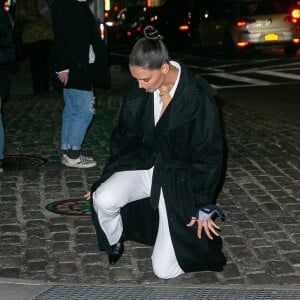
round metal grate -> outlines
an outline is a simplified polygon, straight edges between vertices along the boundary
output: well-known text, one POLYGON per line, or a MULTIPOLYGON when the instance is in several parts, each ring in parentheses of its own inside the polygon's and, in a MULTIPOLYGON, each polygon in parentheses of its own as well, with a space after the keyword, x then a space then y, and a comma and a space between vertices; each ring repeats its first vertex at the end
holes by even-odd
POLYGON ((78 216, 86 215, 90 214, 90 202, 84 199, 66 199, 68 200, 63 200, 50 203, 46 205, 46 209, 57 214, 63 215, 78 216))
POLYGON ((23 155, 6 155, 4 158, 3 162, 3 166, 4 172, 9 171, 18 171, 36 168, 42 166, 40 165, 44 165, 46 161, 43 159, 38 157, 23 155))

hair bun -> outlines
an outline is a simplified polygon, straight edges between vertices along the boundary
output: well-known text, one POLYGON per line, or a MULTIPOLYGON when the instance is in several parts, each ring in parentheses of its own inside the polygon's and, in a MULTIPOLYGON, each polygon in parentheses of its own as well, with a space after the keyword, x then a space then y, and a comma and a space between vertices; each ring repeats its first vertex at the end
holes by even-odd
POLYGON ((144 29, 144 35, 146 39, 154 41, 162 40, 163 38, 159 33, 157 29, 156 29, 151 25, 147 25, 144 29))

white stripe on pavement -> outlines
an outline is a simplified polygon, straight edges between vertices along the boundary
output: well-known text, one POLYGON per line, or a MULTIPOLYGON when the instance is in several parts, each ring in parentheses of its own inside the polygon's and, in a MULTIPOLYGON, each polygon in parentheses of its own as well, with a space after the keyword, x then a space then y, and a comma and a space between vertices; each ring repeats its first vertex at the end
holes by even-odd
POLYGON ((257 79, 250 78, 242 76, 226 73, 208 73, 208 75, 222 78, 227 79, 228 79, 239 82, 243 82, 256 85, 267 86, 272 85, 272 83, 270 82, 257 79))
POLYGON ((289 73, 278 72, 276 71, 266 70, 262 70, 260 71, 256 71, 255 73, 266 75, 268 75, 284 78, 292 79, 296 80, 300 80, 300 75, 293 74, 289 73))

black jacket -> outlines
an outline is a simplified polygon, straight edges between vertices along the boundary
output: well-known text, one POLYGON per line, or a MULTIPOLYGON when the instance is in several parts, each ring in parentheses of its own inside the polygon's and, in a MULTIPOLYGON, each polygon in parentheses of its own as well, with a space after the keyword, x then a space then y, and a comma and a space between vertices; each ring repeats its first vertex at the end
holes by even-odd
POLYGON ((6 96, 9 69, 11 68, 12 64, 15 60, 15 48, 13 40, 12 25, 9 19, 8 13, 4 10, 2 2, 0 2, 0 97, 6 96))
POLYGON ((3 5, 0 1, 0 56, 0 61, 1 69, 6 66, 10 66, 12 62, 14 62, 15 58, 15 54, 14 51, 15 47, 13 39, 13 32, 11 20, 10 20, 8 12, 4 9, 3 5), (12 51, 7 51, 7 49, 11 50, 12 51))
POLYGON ((187 228, 187 224, 198 208, 210 203, 214 203, 215 190, 220 178, 222 163, 222 148, 223 144, 214 97, 215 91, 203 80, 198 78, 182 65, 180 80, 173 98, 155 127, 154 122, 153 95, 139 88, 135 81, 124 99, 118 124, 112 135, 110 159, 105 168, 99 181, 94 184, 92 191, 115 172, 126 170, 149 169, 154 165, 153 177, 150 200, 144 202, 143 217, 146 209, 148 215, 148 219, 135 228, 132 225, 139 216, 141 209, 135 207, 139 201, 133 203, 122 209, 125 236, 130 240, 134 230, 134 240, 151 243, 151 239, 143 241, 143 236, 150 237, 144 232, 153 233, 157 219, 156 211, 150 208, 150 204, 155 210, 157 207, 160 188, 163 190, 166 206, 171 236, 176 256, 180 266, 185 271, 212 270, 221 271, 226 260, 221 250, 222 244, 220 237, 210 241, 204 236, 199 240, 196 235, 196 228, 187 228), (136 210, 133 219, 127 220, 131 210, 136 210))
POLYGON ((52 12, 52 18, 54 34, 54 71, 57 72, 69 69, 69 81, 66 88, 71 88, 83 90, 91 90, 95 79, 95 64, 89 64, 89 53, 90 45, 93 46, 95 54, 103 52, 104 42, 102 42, 98 33, 96 21, 87 3, 74 0, 55 0, 51 8, 52 12))

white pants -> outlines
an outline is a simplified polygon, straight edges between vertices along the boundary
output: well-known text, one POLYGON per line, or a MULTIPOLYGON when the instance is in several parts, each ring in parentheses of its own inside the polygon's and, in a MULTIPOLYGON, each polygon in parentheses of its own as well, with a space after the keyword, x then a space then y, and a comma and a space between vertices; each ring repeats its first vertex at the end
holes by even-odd
MULTIPOLYGON (((114 173, 110 178, 100 185, 93 195, 93 205, 98 217, 99 222, 108 240, 110 245, 112 245, 118 242, 123 231, 123 226, 120 212, 120 208, 131 202, 148 197, 150 196, 153 168, 148 170, 126 171, 114 173)), ((164 198, 161 191, 159 202, 159 227, 152 255, 152 264, 154 273, 159 277, 164 279, 173 278, 184 273, 180 267, 177 261, 170 235, 164 198)))

